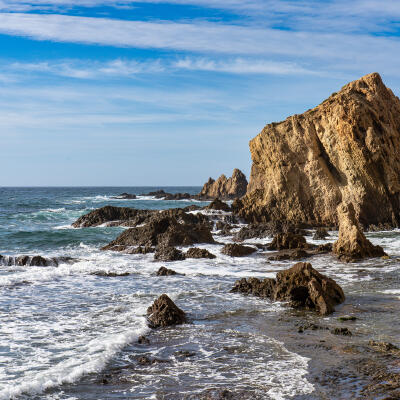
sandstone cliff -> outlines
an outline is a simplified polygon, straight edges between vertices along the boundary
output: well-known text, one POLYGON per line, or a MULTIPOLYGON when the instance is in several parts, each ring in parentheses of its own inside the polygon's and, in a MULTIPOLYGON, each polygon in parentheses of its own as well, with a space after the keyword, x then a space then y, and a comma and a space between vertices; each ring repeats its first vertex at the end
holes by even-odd
POLYGON ((238 169, 234 169, 232 177, 228 178, 227 179, 225 175, 221 175, 216 181, 210 177, 207 183, 205 183, 199 195, 200 199, 201 198, 213 199, 218 198, 226 200, 232 199, 239 198, 245 195, 246 193, 248 183, 246 178, 244 174, 238 169))
POLYGON ((341 202, 353 204, 357 217, 362 225, 388 223, 392 226, 399 226, 400 195, 400 101, 383 83, 379 74, 373 73, 348 84, 317 107, 299 115, 294 115, 281 122, 267 125, 259 135, 249 142, 253 163, 247 195, 234 205, 237 213, 250 221, 264 221, 278 219, 322 225, 337 225, 337 207, 341 202))

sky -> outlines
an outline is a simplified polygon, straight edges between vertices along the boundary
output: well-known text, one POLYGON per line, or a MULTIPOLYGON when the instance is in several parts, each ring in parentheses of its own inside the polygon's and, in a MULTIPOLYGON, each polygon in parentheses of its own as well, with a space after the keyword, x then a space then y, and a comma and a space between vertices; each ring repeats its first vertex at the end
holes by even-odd
POLYGON ((107 0, 0 0, 0 138, 2 161, 0 172, 0 186, 112 186, 201 185, 211 176, 215 178, 223 173, 229 176, 237 166, 249 177, 251 163, 248 142, 267 124, 314 107, 345 84, 371 72, 380 72, 385 83, 400 95, 400 0, 394 0, 107 0))

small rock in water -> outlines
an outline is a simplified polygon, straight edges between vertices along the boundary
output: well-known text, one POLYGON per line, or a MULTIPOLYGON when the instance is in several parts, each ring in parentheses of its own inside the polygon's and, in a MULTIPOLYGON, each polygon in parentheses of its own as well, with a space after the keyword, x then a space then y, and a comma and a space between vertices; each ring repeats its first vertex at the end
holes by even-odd
POLYGON ((384 352, 386 352, 394 350, 399 350, 399 348, 392 344, 393 343, 378 341, 370 340, 369 343, 369 345, 377 350, 384 352))
POLYGON ((349 321, 353 321, 357 320, 357 317, 353 316, 342 316, 337 319, 342 322, 349 321))
POLYGON ((115 272, 99 271, 97 271, 90 274, 93 275, 101 277, 121 277, 128 276, 131 274, 128 272, 119 273, 115 272))
POLYGON ((160 269, 158 270, 156 275, 159 276, 168 276, 177 275, 177 274, 174 270, 166 268, 167 267, 160 267, 160 269))
POLYGON ((352 332, 347 328, 343 327, 336 327, 331 330, 331 333, 337 335, 352 336, 352 332))
POLYGON ((138 339, 138 343, 141 344, 148 345, 150 344, 150 340, 146 337, 142 335, 142 337, 141 335, 138 339))
POLYGON ((185 256, 182 251, 179 250, 171 246, 158 246, 156 250, 154 257, 155 260, 162 261, 175 261, 184 260, 185 256))
POLYGON ((149 324, 151 328, 163 327, 185 323, 187 321, 185 312, 175 305, 175 304, 166 294, 162 294, 147 310, 149 324))
POLYGON ((313 236, 313 239, 316 240, 321 240, 325 239, 325 238, 330 236, 328 232, 325 228, 317 228, 313 236))
POLYGON ((185 257, 188 258, 203 258, 214 259, 217 257, 216 256, 205 249, 195 248, 191 248, 186 252, 185 257))
POLYGON ((242 257, 247 256, 257 251, 255 248, 247 246, 240 245, 235 243, 231 244, 226 244, 221 251, 222 254, 228 255, 232 257, 242 257))

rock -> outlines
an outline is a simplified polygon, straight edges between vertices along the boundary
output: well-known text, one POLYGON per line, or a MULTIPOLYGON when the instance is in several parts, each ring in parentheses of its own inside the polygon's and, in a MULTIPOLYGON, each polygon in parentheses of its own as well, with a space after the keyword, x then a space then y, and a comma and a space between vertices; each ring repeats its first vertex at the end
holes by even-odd
POLYGON ((342 260, 348 262, 370 257, 380 257, 386 255, 381 246, 375 246, 366 238, 358 224, 354 208, 352 203, 346 204, 343 203, 338 206, 337 212, 339 217, 339 235, 338 239, 333 246, 333 252, 342 260))
POLYGON ((195 248, 191 248, 185 253, 186 258, 203 258, 214 259, 217 257, 216 256, 205 249, 195 248))
POLYGON ((337 335, 352 336, 352 333, 348 328, 344 327, 336 327, 331 330, 331 333, 337 335))
POLYGON ((166 268, 167 267, 160 267, 156 274, 158 276, 168 276, 177 275, 177 274, 174 270, 166 268))
POLYGON ((121 235, 104 247, 103 250, 125 251, 130 248, 137 246, 151 247, 155 246, 166 247, 171 246, 192 245, 196 243, 214 243, 209 224, 207 219, 201 214, 194 215, 186 213, 182 211, 167 210, 152 217, 148 223, 142 226, 125 230, 121 235))
POLYGON ((233 288, 232 287, 231 292, 236 293, 240 293, 248 295, 250 294, 258 297, 265 298, 271 298, 274 292, 276 283, 275 279, 267 278, 263 280, 259 280, 258 278, 243 278, 236 281, 233 288))
POLYGON ((68 257, 61 257, 45 258, 39 255, 33 256, 24 255, 13 257, 15 256, 4 256, 0 255, 0 265, 9 266, 53 266, 55 267, 59 265, 59 263, 71 263, 75 261, 75 259, 68 257))
POLYGON ((301 308, 315 311, 322 315, 327 315, 334 312, 334 306, 343 302, 345 298, 343 291, 339 285, 333 280, 321 274, 317 271, 308 263, 297 263, 290 269, 278 272, 275 280, 267 278, 263 281, 253 278, 243 279, 236 282, 232 291, 255 295, 262 297, 267 297, 274 301, 289 301, 290 305, 295 308, 301 308), (267 288, 259 294, 260 290, 258 286, 262 283, 267 288))
POLYGON ((154 259, 160 261, 177 261, 184 260, 185 256, 182 251, 179 250, 174 247, 170 246, 158 246, 156 249, 155 256, 154 254, 154 259))
POLYGON ((172 300, 165 294, 164 294, 159 297, 147 311, 149 324, 151 328, 163 327, 185 323, 187 321, 185 312, 178 308, 172 300))
POLYGON ((313 239, 316 240, 324 240, 325 238, 330 236, 328 232, 325 228, 317 228, 313 236, 313 239))
POLYGON ((227 255, 234 257, 242 257, 247 256, 257 251, 255 248, 234 243, 235 244, 227 244, 222 248, 221 253, 227 255))
POLYGON ((295 249, 305 249, 309 247, 304 237, 300 235, 289 232, 287 233, 280 233, 276 235, 273 239, 273 241, 269 244, 268 249, 271 250, 295 249))
POLYGON ((118 195, 111 198, 118 199, 135 199, 138 197, 134 194, 130 194, 125 192, 123 193, 118 195))
POLYGON ((150 192, 145 194, 141 194, 141 196, 146 196, 155 197, 156 199, 171 200, 185 200, 197 197, 193 196, 188 193, 173 193, 175 194, 165 192, 164 190, 157 190, 159 191, 150 192))
POLYGON ((353 321, 357 320, 357 317, 353 316, 342 316, 337 319, 342 322, 353 321))
POLYGON ((155 252, 155 248, 154 247, 146 246, 139 246, 135 248, 130 248, 124 251, 124 253, 129 254, 144 254, 153 253, 155 252))
POLYGON ((128 276, 131 274, 127 272, 121 273, 112 272, 102 271, 97 271, 90 274, 93 275, 103 277, 123 277, 128 276))
POLYGON ((234 204, 238 214, 249 222, 259 222, 286 219, 293 222, 303 222, 318 226, 336 226, 338 221, 337 206, 341 203, 353 203, 357 219, 364 226, 386 224, 396 228, 399 224, 400 206, 400 159, 397 152, 400 147, 400 100, 383 83, 378 73, 372 73, 346 85, 338 93, 334 93, 320 105, 300 115, 294 115, 281 122, 267 125, 259 135, 249 142, 253 162, 247 195, 234 204))
POLYGON ((209 204, 209 205, 204 208, 207 210, 215 210, 229 212, 231 211, 231 209, 229 205, 223 202, 218 198, 214 200, 209 204))
POLYGON ((289 301, 291 306, 298 308, 303 308, 315 311, 322 315, 327 315, 334 312, 334 306, 343 302, 345 298, 343 291, 339 285, 334 280, 323 275, 317 271, 308 263, 298 263, 288 270, 277 272, 276 285, 273 300, 280 301, 289 301))
POLYGON ((238 169, 234 169, 233 173, 231 178, 226 178, 226 175, 221 175, 216 181, 210 177, 207 183, 205 183, 201 191, 198 196, 205 199, 219 198, 225 200, 233 199, 241 197, 246 194, 247 186, 248 182, 244 174, 238 169))
POLYGON ((130 226, 141 224, 151 215, 155 214, 158 211, 152 210, 139 210, 131 208, 110 206, 106 206, 92 211, 82 216, 71 225, 76 228, 93 227, 107 223, 116 222, 120 223, 123 221, 130 226))
POLYGON ((146 337, 142 335, 142 337, 141 335, 138 339, 138 343, 141 344, 149 345, 150 344, 150 340, 146 337))
POLYGON ((288 252, 284 251, 272 256, 268 257, 268 260, 274 261, 293 260, 298 260, 310 257, 313 255, 301 249, 295 249, 294 251, 288 252))
POLYGON ((368 344, 375 349, 381 352, 388 352, 395 351, 399 350, 399 348, 392 344, 388 342, 386 342, 370 340, 368 344))
POLYGON ((333 248, 333 244, 331 243, 324 243, 326 244, 322 244, 318 246, 317 247, 317 251, 320 253, 332 252, 333 248))

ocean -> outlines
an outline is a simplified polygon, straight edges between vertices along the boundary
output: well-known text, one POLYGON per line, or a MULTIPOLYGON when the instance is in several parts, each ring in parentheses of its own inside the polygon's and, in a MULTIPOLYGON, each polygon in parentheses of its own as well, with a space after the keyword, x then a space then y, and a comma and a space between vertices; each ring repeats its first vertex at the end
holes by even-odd
MULTIPOLYGON (((329 255, 318 255, 309 260, 317 270, 335 279, 346 293, 346 303, 336 307, 337 312, 327 317, 292 309, 284 304, 228 292, 240 277, 275 277, 276 272, 294 265, 294 261, 268 261, 268 252, 258 252, 248 257, 234 258, 221 254, 222 243, 232 242, 232 236, 216 236, 217 244, 198 245, 216 255, 216 259, 191 259, 166 263, 154 261, 153 254, 133 255, 99 250, 125 229, 120 227, 71 228, 71 224, 80 216, 102 206, 109 205, 149 209, 163 209, 208 203, 192 201, 166 201, 140 195, 136 200, 112 199, 122 192, 139 194, 160 189, 173 193, 184 192, 199 193, 200 187, 59 187, 55 188, 0 188, 0 254, 4 256, 37 255, 59 259, 59 265, 42 267, 0 265, 0 399, 199 399, 226 390, 239 394, 238 399, 365 399, 363 389, 368 383, 368 376, 354 365, 367 357, 380 358, 368 352, 368 340, 384 340, 400 346, 399 300, 400 296, 400 230, 368 233, 367 237, 375 244, 382 245, 390 259, 373 259, 350 264, 340 262, 329 255), (188 314, 189 324, 151 331, 146 322, 146 310, 161 293, 166 293, 188 314), (329 329, 336 326, 347 326, 354 334, 348 337, 333 335, 329 329), (162 277, 154 275, 161 265, 171 268, 181 275, 162 277), (298 326, 310 323, 322 324, 325 328, 298 333, 298 326), (358 320, 344 323, 337 320, 342 315, 355 315, 358 320), (113 277, 95 275, 103 272, 130 275, 113 277), (149 338, 150 344, 137 343, 142 334, 149 338), (139 358, 144 356, 155 361, 144 365, 139 358), (68 263, 62 257, 73 258, 68 263)), ((337 239, 337 232, 332 232, 326 241, 307 239, 310 243, 319 244, 337 239)), ((250 243, 268 243, 272 238, 246 240, 250 243)))

